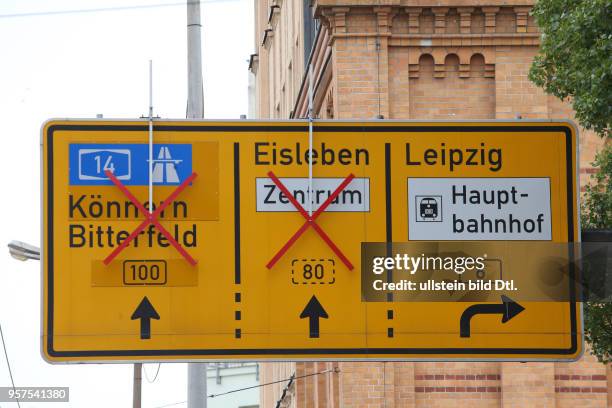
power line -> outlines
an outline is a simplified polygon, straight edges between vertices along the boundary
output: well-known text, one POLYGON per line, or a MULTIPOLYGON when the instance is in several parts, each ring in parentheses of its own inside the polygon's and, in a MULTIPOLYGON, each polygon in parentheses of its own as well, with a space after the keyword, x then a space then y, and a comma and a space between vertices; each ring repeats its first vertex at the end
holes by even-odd
POLYGON ((143 369, 145 376, 146 379, 148 383, 154 383, 156 380, 160 371, 161 365, 161 363, 158 363, 157 367, 156 372, 153 379, 151 381, 149 378, 145 365, 143 365, 143 369))
POLYGON ((6 345, 4 338, 2 328, 0 323, 0 338, 1 338, 5 356, 6 361, 12 386, 14 393, 15 391, 16 401, 19 408, 20 408, 20 402, 18 398, 16 393, 16 389, 14 380, 8 355, 6 345))
POLYGON ((165 408, 180 405, 185 404, 188 402, 186 401, 180 401, 182 402, 177 402, 164 405, 156 407, 157 408, 165 408))
MULTIPOLYGON (((185 2, 174 2, 172 3, 164 3, 140 5, 126 6, 107 7, 87 9, 76 9, 68 10, 46 11, 21 13, 7 14, 0 14, 0 19, 5 18, 34 17, 39 16, 66 15, 71 14, 95 13, 102 12, 125 11, 129 10, 150 9, 155 8, 181 6, 185 6, 185 2)), ((201 0, 200 4, 235 2, 240 0, 201 0)))
MULTIPOLYGON (((296 380, 332 372, 336 373, 340 373, 338 367, 334 367, 334 368, 300 376, 296 376, 294 374, 290 377, 275 381, 257 385, 242 388, 228 391, 223 393, 217 394, 212 394, 208 395, 208 398, 212 398, 251 389, 258 388, 266 386, 285 382, 289 381, 287 388, 289 387, 292 382, 296 380)), ((155 408, 165 408, 184 404, 188 401, 182 401, 159 406, 155 408)))
POLYGON ((291 377, 275 381, 257 385, 238 389, 233 390, 218 394, 211 394, 207 396, 210 398, 214 398, 220 396, 242 391, 274 384, 281 383, 291 380, 295 380, 299 379, 318 375, 323 374, 330 372, 340 372, 335 369, 329 369, 323 371, 295 377, 293 374, 291 377))

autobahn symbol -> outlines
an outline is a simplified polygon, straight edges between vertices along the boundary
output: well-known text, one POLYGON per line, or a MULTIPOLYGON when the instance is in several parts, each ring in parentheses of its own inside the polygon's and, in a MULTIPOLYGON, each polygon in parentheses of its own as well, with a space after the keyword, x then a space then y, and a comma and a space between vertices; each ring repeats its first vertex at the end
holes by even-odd
POLYGON ((179 177, 175 166, 183 161, 181 160, 172 159, 170 151, 167 146, 162 146, 158 155, 158 158, 153 160, 153 183, 179 183, 179 177))

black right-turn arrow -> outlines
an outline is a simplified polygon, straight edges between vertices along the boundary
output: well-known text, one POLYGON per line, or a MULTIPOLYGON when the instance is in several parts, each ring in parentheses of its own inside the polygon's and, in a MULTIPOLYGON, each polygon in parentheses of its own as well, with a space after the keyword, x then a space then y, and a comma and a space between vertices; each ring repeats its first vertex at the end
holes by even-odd
POLYGON ((508 297, 503 295, 501 296, 502 302, 501 304, 479 304, 468 307, 461 316, 460 321, 460 337, 471 337, 471 330, 470 325, 472 317, 478 314, 502 314, 502 323, 505 323, 523 311, 525 307, 523 307, 508 297))
POLYGON ((300 319, 309 318, 309 338, 319 338, 319 318, 327 318, 329 317, 327 313, 314 294, 300 315, 300 319))
POLYGON ((151 329, 150 320, 153 319, 159 320, 160 316, 159 315, 146 296, 145 296, 132 314, 131 319, 132 320, 140 319, 140 339, 151 339, 151 329))

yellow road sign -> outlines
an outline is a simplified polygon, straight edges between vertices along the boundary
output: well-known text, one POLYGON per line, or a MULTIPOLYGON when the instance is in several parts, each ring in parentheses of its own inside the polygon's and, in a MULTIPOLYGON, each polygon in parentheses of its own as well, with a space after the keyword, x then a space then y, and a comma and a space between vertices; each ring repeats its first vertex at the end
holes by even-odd
POLYGON ((50 362, 139 360, 310 359, 468 359, 571 360, 582 353, 582 310, 574 296, 563 302, 482 303, 444 302, 363 301, 361 290, 361 242, 452 241, 510 240, 568 242, 578 240, 576 129, 566 122, 316 122, 313 149, 309 152, 308 124, 302 121, 280 122, 155 121, 152 171, 149 175, 148 127, 145 121, 80 120, 52 120, 43 126, 43 355, 50 362), (148 183, 153 181, 153 203, 148 203, 148 183), (309 160, 313 168, 313 180, 309 180, 309 160), (312 182, 312 200, 307 199, 312 182))

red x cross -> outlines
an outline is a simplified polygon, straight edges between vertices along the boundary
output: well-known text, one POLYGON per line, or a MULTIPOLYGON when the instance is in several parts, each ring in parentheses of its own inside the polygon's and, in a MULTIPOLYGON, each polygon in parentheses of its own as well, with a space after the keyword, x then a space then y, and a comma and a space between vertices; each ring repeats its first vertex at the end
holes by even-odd
POLYGON ((165 208, 176 199, 179 194, 197 177, 197 173, 193 173, 178 186, 161 204, 156 210, 150 213, 121 182, 112 172, 106 169, 105 174, 142 213, 145 214, 145 220, 117 247, 103 261, 107 266, 123 249, 127 247, 132 240, 146 228, 149 224, 153 224, 166 238, 175 249, 193 266, 198 262, 193 258, 187 252, 158 221, 158 217, 165 208))
POLYGON ((306 220, 306 221, 268 263, 266 266, 270 270, 276 263, 308 228, 311 227, 318 233, 323 240, 343 262, 349 270, 353 270, 354 266, 323 230, 315 221, 318 216, 325 211, 332 202, 348 185, 356 177, 350 173, 344 180, 315 212, 311 216, 295 198, 276 176, 271 170, 268 175, 276 185, 306 220))

